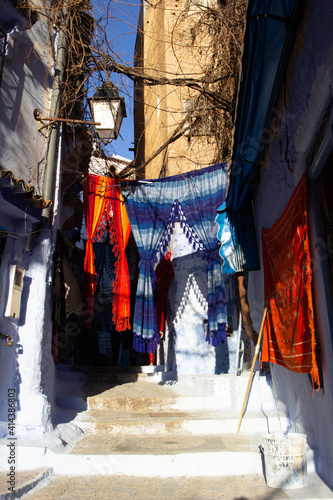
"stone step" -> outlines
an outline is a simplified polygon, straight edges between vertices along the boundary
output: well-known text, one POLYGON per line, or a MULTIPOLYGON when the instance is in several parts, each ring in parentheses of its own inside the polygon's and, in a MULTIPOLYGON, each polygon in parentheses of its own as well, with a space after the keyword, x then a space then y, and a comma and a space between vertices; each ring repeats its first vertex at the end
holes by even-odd
POLYGON ((88 409, 97 409, 102 410, 111 409, 115 410, 117 409, 121 410, 123 409, 139 411, 144 411, 162 408, 171 405, 175 404, 174 398, 165 396, 166 397, 132 397, 122 396, 113 397, 112 394, 105 394, 109 391, 105 391, 104 395, 100 395, 87 398, 87 405, 88 409))
POLYGON ((259 453, 259 445, 262 444, 262 434, 243 435, 227 434, 209 435, 205 434, 187 435, 181 435, 174 433, 153 436, 147 435, 138 435, 132 436, 116 434, 104 434, 100 433, 93 435, 86 435, 77 441, 70 453, 77 455, 108 455, 112 454, 141 455, 178 455, 182 453, 219 453, 224 452, 259 453))
MULTIPOLYGON (((215 407, 222 407, 230 409, 241 409, 243 404, 250 377, 250 372, 243 372, 239 377, 232 374, 214 375, 183 375, 179 376, 176 387, 187 387, 188 391, 192 389, 196 391, 198 395, 203 395, 207 398, 211 398, 216 400, 215 407)), ((273 394, 272 384, 270 376, 260 376, 257 370, 251 379, 249 395, 247 402, 247 409, 254 410, 262 408, 264 411, 275 410, 276 406, 273 394)), ((280 412, 283 413, 285 409, 281 405, 280 412)), ((199 405, 201 403, 198 398, 199 405)))
MULTIPOLYGON (((75 417, 75 422, 79 427, 87 432, 119 433, 124 432, 133 435, 143 433, 155 434, 161 432, 168 432, 175 428, 178 432, 207 434, 212 433, 235 432, 240 414, 241 408, 227 406, 224 399, 213 395, 203 395, 203 389, 194 388, 180 383, 172 384, 153 384, 141 381, 140 382, 115 385, 104 390, 105 386, 100 384, 89 386, 94 388, 95 395, 86 397, 73 396, 79 393, 89 393, 83 384, 78 392, 78 385, 70 382, 64 387, 63 396, 57 399, 59 406, 59 415, 61 415, 61 408, 69 410, 74 407, 79 414, 75 417)), ((256 432, 260 429, 264 429, 266 433, 287 429, 288 421, 286 417, 281 416, 281 425, 277 417, 277 411, 269 405, 261 404, 259 408, 247 408, 242 421, 242 432, 256 432)))
POLYGON ((283 490, 271 489, 266 485, 263 474, 253 474, 244 476, 239 469, 238 474, 228 477, 204 477, 200 476, 151 478, 119 475, 81 477, 83 476, 53 476, 52 482, 45 482, 45 487, 41 490, 35 491, 26 498, 30 500, 38 500, 55 498, 77 499, 97 498, 101 500, 108 499, 116 500, 134 498, 138 500, 150 500, 163 499, 174 500, 185 499, 232 500, 238 499, 257 500, 302 500, 327 499, 332 498, 332 492, 315 474, 308 474, 308 486, 297 490, 283 490))
POLYGON ((78 373, 89 375, 110 374, 152 374, 157 373, 164 372, 164 365, 155 365, 133 366, 92 366, 74 365, 76 366, 68 365, 64 365, 62 364, 58 366, 58 376, 62 376, 65 374, 67 378, 69 374, 73 374, 78 373))
MULTIPOLYGON (((87 397, 87 409, 123 409, 141 411, 145 411, 159 408, 164 409, 182 410, 221 409, 240 411, 243 403, 245 392, 240 392, 231 399, 230 394, 226 397, 222 397, 218 395, 196 395, 192 394, 184 395, 178 392, 165 390, 164 392, 143 395, 139 394, 132 394, 126 391, 122 393, 117 390, 121 386, 111 388, 94 396, 87 397)), ((249 398, 247 409, 252 410, 262 409, 263 413, 276 410, 270 399, 258 401, 256 403, 249 398)))
MULTIPOLYGON (((56 396, 56 402, 59 407, 68 409, 72 408, 81 411, 87 409, 87 400, 91 400, 92 407, 103 407, 104 402, 106 409, 110 407, 109 397, 119 397, 125 394, 127 399, 132 399, 132 404, 136 403, 133 399, 138 397, 142 394, 148 393, 157 398, 166 393, 167 387, 159 387, 160 377, 162 372, 150 373, 126 374, 118 373, 97 373, 85 374, 77 372, 68 372, 68 374, 64 373, 56 378, 55 388, 56 396), (134 390, 134 387, 141 387, 141 382, 146 382, 144 391, 134 390)), ((172 393, 175 398, 177 393, 172 393)), ((122 400, 118 404, 123 405, 122 400)))
MULTIPOLYGON (((76 442, 72 449, 69 445, 65 451, 43 445, 37 446, 32 446, 22 441, 18 442, 20 454, 20 470, 27 468, 32 464, 36 468, 40 467, 52 469, 55 474, 71 476, 111 475, 115 474, 131 475, 139 477, 153 477, 214 476, 219 477, 239 474, 240 470, 243 475, 263 473, 263 456, 259 451, 259 447, 264 443, 262 434, 233 435, 227 434, 211 436, 202 435, 188 436, 173 435, 163 436, 110 436, 101 434, 94 436, 85 436, 76 442)), ((307 455, 308 472, 314 472, 314 453, 311 449, 307 455)), ((6 462, 4 457, 0 454, 0 467, 6 471, 6 462)))
MULTIPOLYGON (((57 402, 59 406, 70 408, 70 401, 75 402, 75 408, 82 411, 86 408, 110 409, 124 405, 129 408, 140 407, 144 409, 145 402, 138 399, 148 392, 151 396, 145 401, 150 407, 153 403, 150 399, 156 399, 156 403, 163 407, 167 405, 172 408, 182 410, 186 409, 215 408, 241 409, 249 380, 249 374, 245 373, 238 377, 226 375, 214 376, 182 376, 179 381, 160 381, 161 371, 154 374, 123 374, 101 373, 84 374, 76 372, 71 374, 72 378, 63 380, 58 378, 56 385, 57 402), (140 387, 143 382, 145 389, 141 394, 132 389, 136 384, 140 387), (147 384, 148 380, 150 385, 156 389, 149 390, 147 384), (120 398, 126 393, 126 401, 120 398), (137 380, 129 382, 134 375, 137 380), (123 392, 118 388, 124 388, 123 392), (137 379, 137 375, 142 378, 137 379), (71 398, 81 398, 76 400, 71 398), (163 402, 161 398, 166 398, 163 402)), ((275 403, 269 381, 264 377, 255 376, 252 382, 250 394, 246 408, 255 410, 261 408, 266 412, 275 408, 275 403)), ((283 414, 283 408, 279 409, 283 414)))
POLYGON ((88 409, 97 409, 102 410, 104 409, 144 411, 155 409, 162 409, 167 406, 175 404, 178 394, 167 386, 143 382, 140 382, 118 385, 111 388, 99 394, 87 398, 87 405, 88 409))
POLYGON ((62 393, 64 388, 69 393, 68 387, 72 387, 84 395, 91 395, 96 394, 96 390, 102 392, 116 385, 140 381, 148 381, 161 382, 161 372, 151 373, 89 373, 89 374, 77 372, 68 373, 68 378, 63 375, 56 377, 56 393, 62 393))
POLYGON ((150 477, 217 476, 237 475, 241 470, 243 474, 262 474, 262 467, 260 455, 257 451, 225 451, 222 444, 213 446, 198 437, 193 441, 183 439, 181 443, 177 443, 176 437, 164 442, 163 452, 161 452, 162 440, 158 442, 139 442, 136 436, 133 440, 133 453, 128 448, 128 441, 117 445, 112 451, 109 447, 113 444, 106 440, 101 439, 97 444, 90 443, 73 453, 56 453, 48 449, 26 449, 22 446, 20 450, 20 459, 23 464, 32 463, 36 466, 47 463, 53 470, 55 474, 64 475, 82 476, 122 474, 140 477, 150 477))
MULTIPOLYGON (((131 411, 101 410, 89 410, 81 413, 74 419, 74 423, 87 433, 119 434, 124 435, 147 435, 177 433, 192 434, 219 434, 228 433, 235 434, 240 414, 236 412, 230 412, 223 410, 190 411, 168 410, 144 411, 137 412, 131 411)), ((242 420, 242 432, 255 432, 259 429, 267 433, 281 430, 279 418, 273 413, 263 415, 260 411, 247 413, 242 420)), ((281 419, 282 430, 286 429, 288 424, 287 419, 281 419)))
POLYGON ((134 374, 152 374, 162 372, 164 371, 164 365, 144 365, 142 366, 103 366, 105 367, 81 366, 75 367, 74 369, 80 372, 88 374, 101 373, 111 373, 134 374))

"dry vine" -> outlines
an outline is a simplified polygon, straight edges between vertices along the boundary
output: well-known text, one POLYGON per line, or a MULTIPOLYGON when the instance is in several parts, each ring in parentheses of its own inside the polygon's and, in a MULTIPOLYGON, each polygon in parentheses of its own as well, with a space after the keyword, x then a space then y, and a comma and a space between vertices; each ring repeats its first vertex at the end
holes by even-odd
MULTIPOLYGON (((55 26, 66 33, 68 52, 68 56, 62 95, 62 113, 67 117, 78 118, 82 117, 85 96, 89 86, 97 85, 112 73, 126 76, 136 84, 145 87, 162 87, 185 89, 196 102, 196 112, 191 119, 191 131, 206 126, 208 117, 216 148, 216 161, 229 160, 231 156, 233 120, 238 83, 246 4, 245 0, 232 1, 212 0, 203 5, 189 1, 185 3, 174 25, 168 45, 178 63, 177 69, 169 68, 163 73, 152 67, 141 67, 124 64, 108 38, 106 27, 116 14, 117 0, 107 1, 103 5, 103 13, 98 20, 94 18, 90 0, 52 0, 47 8, 38 9, 38 0, 29 2, 22 0, 21 5, 32 9, 49 21, 50 35, 55 26), (200 71, 190 75, 182 65, 190 57, 194 59, 200 71)), ((179 121, 169 138, 152 153, 151 157, 155 157, 183 135, 181 108, 179 121)), ((165 8, 163 0, 147 2, 147 8, 156 10, 165 8)), ((150 162, 151 158, 144 158, 144 161, 134 163, 139 171, 150 162)))

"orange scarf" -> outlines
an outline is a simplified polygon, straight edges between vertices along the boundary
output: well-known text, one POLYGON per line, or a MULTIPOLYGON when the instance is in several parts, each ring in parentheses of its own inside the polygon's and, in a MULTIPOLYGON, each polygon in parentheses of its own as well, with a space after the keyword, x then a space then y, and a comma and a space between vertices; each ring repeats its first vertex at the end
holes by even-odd
POLYGON ((86 175, 84 183, 84 211, 86 226, 87 241, 86 243, 84 267, 83 291, 85 302, 85 307, 83 313, 86 326, 91 327, 93 318, 94 308, 94 296, 96 288, 96 283, 95 256, 93 246, 94 238, 99 237, 100 225, 104 230, 111 215, 110 210, 110 189, 113 179, 104 176, 86 175))

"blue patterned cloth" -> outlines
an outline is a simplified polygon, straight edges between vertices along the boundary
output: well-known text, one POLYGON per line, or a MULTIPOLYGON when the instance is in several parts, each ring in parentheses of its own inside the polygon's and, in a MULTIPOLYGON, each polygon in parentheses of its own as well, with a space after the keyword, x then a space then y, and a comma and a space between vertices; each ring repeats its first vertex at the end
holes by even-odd
POLYGON ((242 211, 238 212, 228 207, 226 202, 221 205, 218 209, 216 219, 218 230, 217 236, 221 244, 219 252, 222 262, 222 272, 224 275, 241 272, 247 269, 252 270, 259 268, 257 247, 251 200, 247 200, 244 204, 242 211))
POLYGON ((207 261, 208 307, 208 324, 207 341, 215 345, 226 340, 226 305, 220 259, 218 251, 217 226, 215 220, 218 207, 225 201, 227 177, 227 164, 219 164, 204 169, 174 176, 141 182, 122 181, 122 194, 124 198, 129 219, 140 257, 140 265, 133 324, 134 340, 134 348, 139 352, 153 352, 158 341, 158 337, 153 292, 156 279, 154 267, 166 253, 175 222, 179 221, 190 243, 207 261))

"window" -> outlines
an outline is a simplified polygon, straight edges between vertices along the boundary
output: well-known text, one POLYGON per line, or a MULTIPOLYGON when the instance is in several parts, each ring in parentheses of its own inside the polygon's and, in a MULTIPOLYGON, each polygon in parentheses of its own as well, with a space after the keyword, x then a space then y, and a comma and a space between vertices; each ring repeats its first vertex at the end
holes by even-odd
POLYGON ((187 121, 184 125, 184 134, 187 136, 207 136, 213 134, 213 122, 212 113, 210 109, 207 105, 204 98, 198 99, 188 99, 183 101, 183 119, 187 121))
POLYGON ((24 270, 18 266, 16 266, 14 278, 14 286, 19 289, 21 289, 23 285, 24 270))

